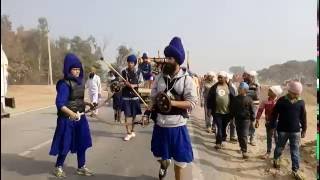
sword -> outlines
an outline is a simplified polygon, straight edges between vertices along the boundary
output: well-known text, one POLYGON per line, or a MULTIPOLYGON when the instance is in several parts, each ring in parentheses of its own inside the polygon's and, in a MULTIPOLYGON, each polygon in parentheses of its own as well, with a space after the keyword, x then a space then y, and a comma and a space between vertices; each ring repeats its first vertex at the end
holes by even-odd
MULTIPOLYGON (((78 111, 76 112, 77 116, 77 117, 78 118, 73 121, 78 121, 80 120, 82 115, 89 113, 106 105, 104 104, 111 99, 114 93, 109 97, 102 103, 94 105, 93 107, 89 109, 84 112, 80 112, 78 111)), ((68 118, 71 119, 71 117, 68 118)))

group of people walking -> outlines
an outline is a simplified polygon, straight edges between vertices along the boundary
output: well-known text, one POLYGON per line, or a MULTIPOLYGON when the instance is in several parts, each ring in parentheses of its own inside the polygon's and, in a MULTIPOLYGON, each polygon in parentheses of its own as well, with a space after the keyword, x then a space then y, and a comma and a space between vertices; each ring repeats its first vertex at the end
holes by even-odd
MULTIPOLYGON (((201 82, 201 92, 205 114, 206 129, 210 133, 215 133, 216 143, 215 149, 223 149, 223 143, 227 141, 227 137, 229 133, 231 142, 238 142, 244 159, 249 158, 247 143, 256 146, 255 135, 255 129, 259 127, 261 115, 265 110, 265 121, 267 141, 267 150, 264 158, 270 157, 272 146, 272 137, 277 141, 274 153, 274 167, 279 168, 279 160, 288 139, 290 143, 292 170, 295 177, 299 177, 299 164, 300 160, 299 149, 300 138, 305 136, 307 126, 305 104, 301 98, 302 86, 300 82, 292 81, 288 87, 288 93, 283 96, 281 86, 270 86, 267 99, 260 102, 260 85, 256 82, 256 72, 244 72, 243 81, 237 84, 229 73, 222 71, 218 73, 209 72, 201 82), (230 133, 226 132, 230 125, 230 133)), ((123 140, 128 141, 136 136, 134 128, 134 122, 137 116, 142 114, 140 100, 135 91, 144 86, 145 81, 153 81, 151 88, 151 102, 144 114, 150 115, 154 123, 150 150, 160 164, 159 179, 166 177, 168 166, 174 161, 175 179, 180 180, 182 170, 189 163, 193 161, 193 154, 190 137, 186 124, 190 113, 195 107, 198 102, 198 90, 192 78, 187 70, 181 67, 185 59, 185 51, 180 37, 174 37, 164 51, 166 59, 161 72, 154 78, 150 73, 152 68, 148 65, 147 54, 143 54, 144 61, 137 69, 137 58, 134 54, 127 57, 127 67, 120 72, 121 76, 126 80, 122 80, 116 75, 111 75, 110 81, 118 81, 124 85, 121 92, 113 94, 113 107, 115 120, 119 121, 123 110, 126 124, 126 134, 123 140), (167 112, 161 111, 157 104, 156 100, 159 93, 164 93, 171 97, 170 103, 171 109, 167 112)), ((64 77, 57 82, 56 88, 57 92, 56 103, 58 119, 49 155, 57 156, 54 172, 55 176, 61 178, 66 177, 63 167, 65 159, 68 153, 77 153, 78 164, 77 175, 92 176, 93 172, 86 167, 86 150, 92 146, 91 134, 87 118, 85 113, 85 106, 96 107, 101 97, 101 81, 94 68, 90 71, 88 82, 84 83, 84 73, 80 58, 74 54, 70 53, 65 56, 63 69, 64 77), (84 100, 84 94, 86 86, 88 90, 90 103, 84 100)), ((94 110, 91 116, 96 116, 98 111, 94 110)))
POLYGON ((275 85, 268 88, 268 98, 260 101, 261 94, 260 93, 261 87, 256 80, 257 75, 256 71, 244 72, 242 76, 242 82, 233 82, 233 76, 226 72, 222 71, 218 73, 209 72, 205 75, 201 85, 205 118, 205 122, 208 133, 215 133, 216 143, 215 148, 219 150, 223 148, 223 142, 227 142, 227 134, 229 134, 231 144, 238 141, 244 160, 249 158, 247 143, 256 147, 255 131, 260 125, 260 121, 263 111, 265 111, 265 121, 267 145, 266 152, 261 158, 266 159, 270 157, 272 149, 272 139, 274 139, 275 145, 273 160, 275 168, 280 168, 280 158, 288 139, 290 142, 290 146, 292 165, 292 173, 295 178, 301 179, 302 175, 299 170, 300 156, 299 151, 300 139, 305 137, 307 126, 307 122, 305 104, 301 97, 303 88, 301 82, 292 80, 288 85, 286 94, 283 94, 283 88, 279 85, 275 85), (230 132, 226 132, 229 126, 230 132), (236 88, 236 83, 240 84, 236 88), (237 133, 237 139, 235 136, 237 133))

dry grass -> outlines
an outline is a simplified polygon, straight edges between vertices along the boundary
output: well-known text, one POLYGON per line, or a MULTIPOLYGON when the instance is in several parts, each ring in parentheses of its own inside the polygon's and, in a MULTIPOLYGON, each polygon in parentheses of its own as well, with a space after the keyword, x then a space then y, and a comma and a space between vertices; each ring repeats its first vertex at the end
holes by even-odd
MULTIPOLYGON (((14 97, 16 102, 16 108, 14 109, 7 108, 7 111, 11 113, 17 113, 40 108, 54 105, 55 103, 56 93, 55 84, 54 86, 44 85, 10 85, 8 88, 8 92, 7 96, 10 97, 14 97)), ((107 92, 103 91, 102 96, 106 97, 107 96, 107 92)), ((87 95, 87 90, 85 93, 85 98, 87 95)))
POLYGON ((12 97, 14 97, 16 102, 16 108, 14 109, 8 109, 9 112, 13 113, 27 111, 33 109, 50 106, 50 105, 54 105, 55 101, 56 92, 55 90, 55 86, 43 85, 10 85, 8 88, 8 92, 7 96, 12 97))

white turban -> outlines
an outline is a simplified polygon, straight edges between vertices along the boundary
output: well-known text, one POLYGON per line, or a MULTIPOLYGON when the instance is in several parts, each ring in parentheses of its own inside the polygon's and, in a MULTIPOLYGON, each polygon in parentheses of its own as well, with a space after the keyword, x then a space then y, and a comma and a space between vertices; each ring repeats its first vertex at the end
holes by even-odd
POLYGON ((220 71, 218 74, 218 76, 221 76, 227 78, 228 75, 227 72, 223 71, 220 71))
POLYGON ((281 95, 283 91, 281 87, 282 86, 277 85, 275 86, 271 86, 270 89, 277 97, 281 96, 281 95))
POLYGON ((211 76, 215 77, 216 75, 216 73, 212 71, 210 71, 206 74, 209 76, 211 76))
POLYGON ((256 71, 250 71, 247 73, 251 76, 257 76, 258 75, 256 71))

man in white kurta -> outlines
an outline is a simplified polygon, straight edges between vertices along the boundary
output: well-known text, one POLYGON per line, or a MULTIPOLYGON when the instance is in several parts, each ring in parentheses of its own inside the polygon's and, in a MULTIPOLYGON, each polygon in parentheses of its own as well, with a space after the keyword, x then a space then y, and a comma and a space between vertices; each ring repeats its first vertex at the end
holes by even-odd
POLYGON ((1 111, 3 110, 4 112, 5 108, 5 95, 6 97, 8 82, 7 84, 8 70, 7 72, 8 64, 8 60, 6 55, 3 49, 2 44, 1 45, 1 109, 2 107, 1 111))
MULTIPOLYGON (((101 82, 100 77, 96 74, 96 70, 93 66, 89 75, 89 79, 87 80, 86 87, 88 88, 88 92, 89 98, 91 102, 91 103, 95 103, 98 104, 99 100, 100 97, 101 99, 101 82)), ((93 111, 92 115, 96 115, 98 114, 98 110, 94 110, 96 111, 93 111)))

